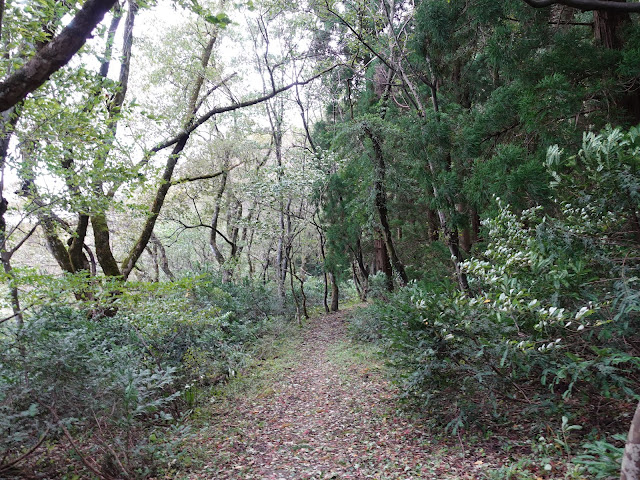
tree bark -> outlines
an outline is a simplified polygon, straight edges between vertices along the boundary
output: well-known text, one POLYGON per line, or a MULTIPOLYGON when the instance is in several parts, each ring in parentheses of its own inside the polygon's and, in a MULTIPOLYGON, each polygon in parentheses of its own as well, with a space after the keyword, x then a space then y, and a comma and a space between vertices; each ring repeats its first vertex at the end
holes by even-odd
POLYGON ((231 273, 226 264, 226 260, 217 242, 219 215, 220 215, 222 199, 226 186, 228 176, 226 163, 223 167, 225 171, 221 177, 221 183, 215 197, 214 210, 212 217, 210 234, 209 239, 209 246, 219 266, 222 273, 222 283, 228 283, 231 279, 231 273))
POLYGON ((366 266, 363 254, 361 241, 359 233, 356 239, 356 248, 354 252, 355 261, 355 265, 357 265, 358 269, 354 270, 354 274, 359 282, 361 287, 361 292, 360 297, 362 301, 366 301, 368 295, 369 287, 369 271, 366 266))
POLYGON ((376 272, 381 271, 386 275, 386 287, 388 291, 393 291, 393 275, 392 266, 389 257, 388 252, 383 239, 382 238, 382 232, 378 231, 379 238, 374 238, 375 262, 376 272))
POLYGON ((400 277, 402 286, 404 286, 409 282, 403 265, 397 255, 393 242, 393 238, 388 218, 387 202, 385 184, 386 166, 381 145, 378 139, 368 125, 364 122, 363 127, 364 132, 372 142, 374 153, 375 181, 374 179, 375 205, 379 218, 381 226, 382 237, 393 268, 397 271, 400 277))
POLYGON ((428 208, 426 210, 427 221, 428 235, 430 241, 434 242, 439 239, 439 227, 438 218, 435 212, 432 209, 428 208))
MULTIPOLYGON (((469 253, 471 249, 472 243, 472 235, 470 225, 468 225, 463 228, 461 233, 459 237, 459 244, 463 251, 469 253)), ((463 204, 459 203, 456 206, 456 210, 463 215, 469 219, 469 216, 467 210, 463 204)))
POLYGON ((351 264, 352 274, 352 279, 354 283, 358 296, 362 301, 365 296, 364 291, 359 278, 356 271, 356 262, 352 260, 351 264))
POLYGON ((113 16, 107 32, 107 41, 104 54, 104 57, 100 67, 99 74, 102 78, 107 78, 108 73, 113 50, 113 48, 115 37, 122 15, 122 10, 119 3, 115 2, 113 16))
POLYGON ((152 260, 152 267, 153 275, 150 276, 144 271, 138 267, 138 268, 142 273, 143 278, 150 278, 150 281, 155 283, 159 282, 159 274, 160 270, 158 258, 158 250, 157 246, 152 241, 146 248, 147 253, 151 256, 152 260))
MULTIPOLYGON (((630 18, 629 13, 603 10, 598 10, 593 12, 594 26, 594 37, 605 48, 617 50, 621 49, 623 45, 623 40, 620 35, 620 30, 622 26, 630 22, 630 18)), ((610 0, 614 2, 623 2, 626 0, 610 0)))
POLYGON ((96 213, 91 216, 91 223, 94 235, 94 239, 97 259, 105 275, 116 277, 122 275, 120 268, 112 253, 110 234, 106 216, 103 212, 96 213))
POLYGON ((89 216, 84 214, 78 214, 78 222, 75 233, 69 240, 68 255, 72 265, 74 272, 86 271, 89 272, 92 270, 88 259, 84 252, 85 242, 89 221, 89 216))
POLYGON ((324 235, 320 226, 314 223, 318 232, 319 236, 319 241, 321 257, 323 262, 323 304, 325 312, 328 313, 330 311, 328 303, 328 274, 326 268, 326 255, 324 245, 325 247, 325 240, 324 235))
POLYGON ((155 234, 152 234, 150 241, 157 248, 157 252, 158 262, 160 268, 164 273, 171 281, 175 281, 175 276, 171 270, 169 266, 168 258, 166 252, 166 250, 164 246, 155 234))
POLYGON ((630 428, 625 448, 621 469, 621 480, 640 480, 640 402, 639 402, 636 409, 630 428))
POLYGON ((117 0, 87 0, 83 6, 70 23, 52 40, 35 54, 24 66, 0 83, 0 113, 8 110, 47 81, 52 74, 68 63, 73 56, 84 44, 97 24, 101 22, 104 16, 115 4, 117 0))
POLYGON ((332 273, 329 273, 331 284, 332 290, 331 305, 330 309, 333 313, 339 311, 339 290, 336 276, 332 273))
POLYGON ((294 265, 290 258, 289 260, 289 265, 291 270, 289 278, 290 279, 290 283, 291 295, 294 301, 296 309, 296 318, 300 327, 302 324, 300 309, 300 303, 294 287, 294 265))
POLYGON ((472 207, 470 214, 470 218, 472 230, 472 242, 477 243, 480 239, 480 233, 481 221, 478 213, 476 209, 472 207))

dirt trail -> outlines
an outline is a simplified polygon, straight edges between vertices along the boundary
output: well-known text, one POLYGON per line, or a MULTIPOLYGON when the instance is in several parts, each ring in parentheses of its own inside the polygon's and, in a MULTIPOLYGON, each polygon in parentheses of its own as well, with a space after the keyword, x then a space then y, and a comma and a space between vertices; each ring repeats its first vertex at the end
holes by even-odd
POLYGON ((476 462, 468 456, 463 460, 459 454, 435 455, 427 435, 396 411, 393 388, 371 361, 360 364, 348 350, 343 313, 338 313, 314 319, 305 333, 294 363, 260 395, 237 399, 236 403, 214 413, 207 439, 202 440, 207 464, 191 479, 358 479, 477 478, 482 462, 476 462))

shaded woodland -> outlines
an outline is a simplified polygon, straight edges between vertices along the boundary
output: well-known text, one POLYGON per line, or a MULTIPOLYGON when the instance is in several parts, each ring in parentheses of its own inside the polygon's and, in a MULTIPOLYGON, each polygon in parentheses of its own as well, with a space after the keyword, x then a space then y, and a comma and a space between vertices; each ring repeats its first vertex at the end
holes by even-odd
POLYGON ((566 464, 554 478, 619 478, 621 463, 625 480, 640 478, 640 317, 640 3, 610 0, 406 0, 197 2, 0 0, 0 175, 0 257, 3 265, 0 328, 0 477, 31 478, 39 472, 63 478, 160 478, 182 461, 181 447, 190 440, 190 418, 202 410, 208 394, 264 357, 262 345, 315 314, 364 303, 350 315, 350 337, 378 348, 408 409, 425 416, 439 435, 499 437, 524 453, 566 464))

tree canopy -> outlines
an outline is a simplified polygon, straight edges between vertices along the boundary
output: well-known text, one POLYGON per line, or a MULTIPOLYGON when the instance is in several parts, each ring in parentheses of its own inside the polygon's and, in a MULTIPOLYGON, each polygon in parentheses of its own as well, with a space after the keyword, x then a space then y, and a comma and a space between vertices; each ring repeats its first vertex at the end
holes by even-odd
MULTIPOLYGON (((402 389, 425 412, 440 408, 435 422, 449 432, 517 416, 535 432, 543 428, 538 417, 581 422, 609 442, 626 427, 629 406, 638 399, 640 226, 640 19, 640 3, 609 0, 361 0, 154 2, 98 0, 78 2, 0 0, 0 112, 0 253, 3 276, 0 352, 0 418, 0 474, 29 461, 45 440, 77 442, 76 432, 86 432, 86 444, 74 446, 81 468, 101 478, 135 478, 136 462, 126 463, 124 443, 99 461, 92 444, 113 445, 100 435, 148 437, 160 423, 165 428, 184 413, 192 386, 208 387, 235 375, 245 348, 283 318, 303 323, 315 306, 327 312, 340 309, 343 301, 369 302, 353 319, 352 335, 380 346, 402 389), (69 385, 42 372, 64 351, 82 372, 66 371, 69 385), (614 420, 606 429, 595 420, 608 415, 614 420), (81 375, 92 378, 83 392, 81 375), (105 412, 119 412, 112 424, 105 412)), ((636 419, 625 459, 626 472, 639 463, 636 419)), ((571 457, 567 430, 562 430, 567 459, 571 457)), ((593 438, 579 437, 586 452, 593 438)))

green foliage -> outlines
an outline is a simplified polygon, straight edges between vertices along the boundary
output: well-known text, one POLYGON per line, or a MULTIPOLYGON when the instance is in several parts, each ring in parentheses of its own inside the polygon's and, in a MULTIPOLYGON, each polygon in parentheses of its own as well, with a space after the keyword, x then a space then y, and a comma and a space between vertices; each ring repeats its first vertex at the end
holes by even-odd
MULTIPOLYGON (((496 215, 484 222, 489 243, 461 265, 469 277, 471 293, 463 293, 451 286, 440 287, 415 283, 358 313, 352 329, 361 339, 382 341, 390 365, 397 371, 405 394, 420 398, 429 409, 449 405, 448 415, 438 420, 453 429, 482 415, 497 416, 499 405, 509 400, 527 404, 525 413, 572 416, 590 407, 596 398, 626 401, 637 396, 635 380, 640 372, 640 358, 631 346, 638 333, 638 280, 640 265, 633 254, 637 246, 631 212, 638 211, 636 129, 627 133, 609 129, 599 135, 586 134, 580 155, 563 162, 557 148, 549 149, 549 165, 556 208, 548 214, 540 206, 516 213, 498 197, 496 215), (455 403, 446 400, 455 397, 455 403)), ((573 428, 563 419, 563 449, 569 452, 566 434, 573 428)))
POLYGON ((268 330, 274 314, 268 294, 262 286, 221 284, 211 275, 185 279, 171 284, 128 283, 126 290, 114 296, 115 282, 105 282, 102 296, 98 301, 96 281, 67 276, 66 286, 77 292, 83 284, 85 295, 92 291, 92 299, 81 308, 65 305, 65 279, 52 282, 47 306, 39 307, 26 316, 23 328, 16 330, 13 324, 0 330, 0 455, 9 461, 46 435, 49 442, 71 432, 79 446, 79 454, 102 466, 102 474, 130 478, 149 478, 164 463, 176 458, 178 446, 160 439, 186 437, 188 430, 175 430, 181 417, 199 405, 202 389, 234 375, 245 366, 252 344, 268 330), (96 304, 110 304, 116 315, 96 317, 96 304))
MULTIPOLYGON (((583 445, 584 453, 577 456, 572 460, 573 463, 584 466, 589 473, 596 479, 609 479, 618 478, 622 459, 624 452, 624 447, 617 446, 605 440, 597 440, 583 445)), ((624 444, 627 436, 619 434, 614 436, 614 440, 619 444, 624 444)))
MULTIPOLYGON (((75 432, 85 430, 98 445, 106 441, 120 456, 126 452, 127 436, 146 423, 166 422, 172 418, 170 406, 175 398, 175 367, 154 365, 144 361, 140 342, 130 325, 118 318, 106 318, 99 323, 87 317, 86 313, 59 304, 42 308, 30 316, 25 326, 16 338, 4 337, 0 365, 3 373, 0 385, 0 402, 3 411, 0 449, 6 454, 18 454, 22 448, 33 444, 49 430, 49 438, 60 436, 64 429, 75 432)), ((130 452, 130 461, 146 463, 144 447, 138 452, 130 452)))

